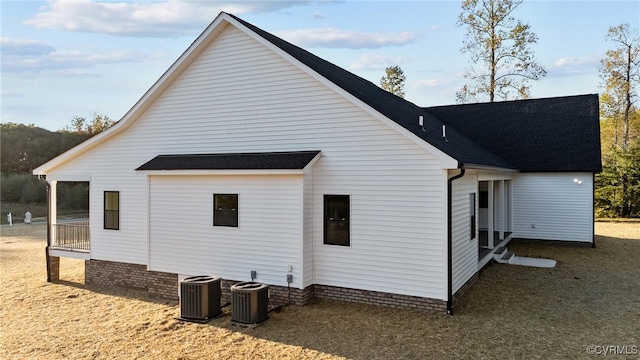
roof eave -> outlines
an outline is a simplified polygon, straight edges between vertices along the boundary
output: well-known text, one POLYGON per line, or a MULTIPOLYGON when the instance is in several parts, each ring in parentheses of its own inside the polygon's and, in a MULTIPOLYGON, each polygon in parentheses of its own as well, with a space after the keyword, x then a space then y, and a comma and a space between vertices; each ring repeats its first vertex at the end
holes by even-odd
POLYGON ((519 169, 501 167, 497 166, 493 166, 480 164, 466 163, 462 163, 459 168, 466 169, 482 170, 489 171, 514 172, 519 172, 519 169))

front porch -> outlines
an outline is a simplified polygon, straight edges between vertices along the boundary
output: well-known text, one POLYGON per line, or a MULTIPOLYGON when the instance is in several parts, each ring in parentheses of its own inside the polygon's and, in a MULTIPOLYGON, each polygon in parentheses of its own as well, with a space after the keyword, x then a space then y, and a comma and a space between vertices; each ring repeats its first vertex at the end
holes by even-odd
POLYGON ((512 237, 512 197, 511 180, 507 178, 501 178, 496 175, 486 177, 479 181, 479 191, 480 195, 479 210, 478 253, 478 268, 482 268, 493 259, 493 254, 498 248, 506 246, 512 237))
MULTIPOLYGON (((62 220, 64 219, 58 219, 58 181, 50 180, 48 189, 48 212, 49 220, 48 256, 52 258, 61 257, 83 259, 88 260, 90 257, 90 221, 86 218, 62 220)), ((71 181, 68 183, 78 183, 78 181, 71 181)))
POLYGON ((90 241, 89 220, 82 220, 80 221, 69 221, 52 224, 51 239, 50 250, 59 250, 90 253, 90 241))
POLYGON ((487 230, 479 230, 479 236, 478 247, 479 245, 478 254, 479 268, 481 268, 485 265, 491 261, 494 251, 501 247, 505 247, 511 240, 512 238, 512 232, 503 232, 503 238, 500 237, 501 233, 502 232, 496 231, 493 232, 493 239, 489 239, 488 232, 487 230))

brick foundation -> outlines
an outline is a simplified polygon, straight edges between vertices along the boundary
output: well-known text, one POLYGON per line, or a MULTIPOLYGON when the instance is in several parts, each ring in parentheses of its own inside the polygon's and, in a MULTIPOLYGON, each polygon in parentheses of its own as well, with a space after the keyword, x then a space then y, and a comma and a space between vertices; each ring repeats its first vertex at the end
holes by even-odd
POLYGON ((85 260, 85 283, 89 285, 95 285, 105 287, 113 287, 113 286, 126 288, 141 289, 148 290, 148 277, 146 265, 133 264, 127 263, 98 260, 85 260))
POLYGON ((178 275, 170 273, 153 271, 148 271, 148 291, 151 297, 155 297, 176 300, 178 300, 178 275))
MULTIPOLYGON (((446 301, 442 300, 399 294, 322 285, 312 285, 302 289, 269 285, 269 301, 272 306, 291 304, 296 305, 304 305, 313 297, 399 308, 417 309, 441 312, 446 312, 446 301)), ((85 283, 105 287, 119 287, 148 290, 150 296, 174 300, 178 300, 178 291, 179 283, 177 274, 153 271, 147 271, 147 267, 143 265, 97 260, 85 260, 85 283)), ((239 282, 232 280, 221 280, 221 303, 223 304, 231 302, 231 286, 239 282)), ((454 296, 455 301, 470 288, 477 278, 477 273, 454 296)))
POLYGON ((320 285, 314 285, 314 296, 318 298, 328 299, 368 304, 385 306, 395 308, 402 308, 428 310, 442 312, 446 312, 446 300, 441 300, 414 296, 390 293, 357 289, 320 285))
POLYGON ((60 280, 60 258, 58 257, 53 256, 49 256, 49 277, 50 275, 49 281, 56 281, 60 280))

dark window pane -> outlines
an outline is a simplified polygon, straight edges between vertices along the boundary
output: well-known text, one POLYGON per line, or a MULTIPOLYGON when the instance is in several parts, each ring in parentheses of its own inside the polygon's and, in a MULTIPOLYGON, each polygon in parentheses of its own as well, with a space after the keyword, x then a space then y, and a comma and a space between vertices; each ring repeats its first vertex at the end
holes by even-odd
POLYGON ((350 203, 348 195, 325 195, 324 200, 324 244, 350 246, 350 203))
POLYGON ((108 229, 119 230, 119 191, 104 191, 104 229, 108 229))
POLYGON ((238 227, 238 194, 214 194, 214 226, 225 226, 238 227))
POLYGON ((479 207, 482 208, 488 208, 488 191, 480 191, 479 198, 479 207))
POLYGON ((476 194, 471 192, 470 197, 470 238, 473 240, 476 236, 476 194))

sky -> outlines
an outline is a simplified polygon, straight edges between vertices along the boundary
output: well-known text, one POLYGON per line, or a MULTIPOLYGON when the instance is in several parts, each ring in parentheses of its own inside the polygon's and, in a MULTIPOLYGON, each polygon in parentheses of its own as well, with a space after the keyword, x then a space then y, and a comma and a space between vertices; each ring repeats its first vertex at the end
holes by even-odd
MULTIPOLYGON (((378 85, 387 66, 400 65, 406 76, 406 99, 420 106, 455 104, 455 94, 468 80, 464 78, 465 69, 471 66, 468 54, 460 53, 466 29, 456 24, 461 10, 461 1, 132 1, 59 0, 39 1, 0 1, 1 59, 0 83, 1 91, 0 122, 31 124, 54 131, 70 126, 74 116, 90 118, 96 113, 118 120, 126 113, 214 19, 222 11, 231 13, 362 77, 378 85)), ((538 63, 547 70, 547 76, 531 84, 531 96, 536 98, 601 93, 603 88, 599 73, 600 61, 615 44, 604 39, 609 28, 626 22, 637 30, 640 26, 640 1, 552 1, 526 0, 513 12, 516 18, 530 25, 539 41, 531 47, 538 63)))

